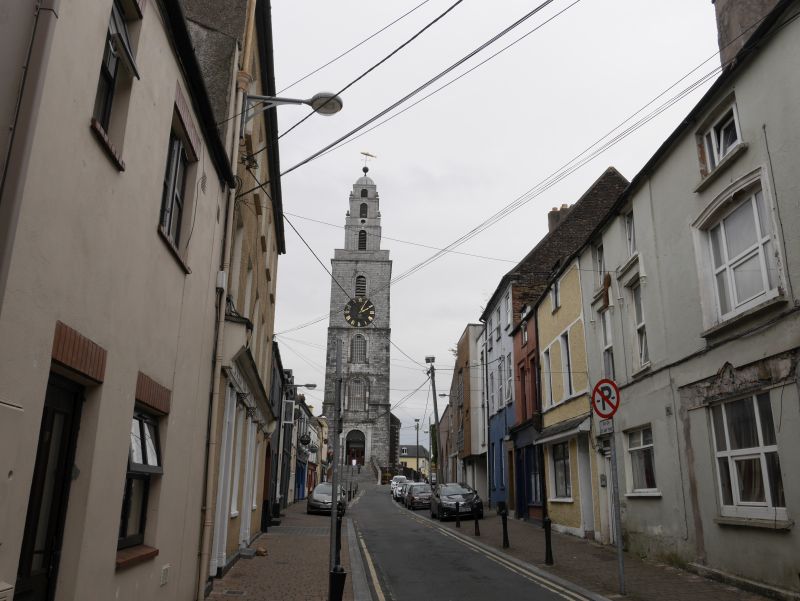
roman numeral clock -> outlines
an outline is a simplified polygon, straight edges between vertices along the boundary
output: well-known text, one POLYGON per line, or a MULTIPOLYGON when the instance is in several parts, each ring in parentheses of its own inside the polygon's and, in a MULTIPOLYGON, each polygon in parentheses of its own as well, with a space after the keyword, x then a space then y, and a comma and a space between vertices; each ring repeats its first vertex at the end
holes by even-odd
POLYGON ((352 299, 345 305, 344 312, 344 318, 351 326, 361 328, 369 325, 375 320, 375 309, 374 304, 367 298, 357 297, 352 299))

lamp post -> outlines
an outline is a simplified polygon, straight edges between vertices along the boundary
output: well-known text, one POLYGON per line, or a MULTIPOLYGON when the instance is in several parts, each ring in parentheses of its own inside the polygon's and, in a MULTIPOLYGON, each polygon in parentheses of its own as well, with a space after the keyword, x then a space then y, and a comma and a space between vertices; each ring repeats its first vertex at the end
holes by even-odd
POLYGON ((281 105, 307 105, 320 115, 329 116, 339 112, 343 107, 343 100, 336 94, 325 92, 321 92, 308 99, 298 99, 250 94, 245 93, 243 103, 241 131, 244 132, 245 124, 257 115, 266 110, 281 105), (262 106, 255 107, 259 102, 262 106))
POLYGON ((428 371, 432 385, 434 408, 435 425, 437 434, 436 462, 437 466, 436 470, 437 474, 437 483, 443 483, 442 477, 441 464, 439 451, 441 435, 439 427, 439 419, 435 378, 435 368, 434 364, 435 360, 435 356, 425 356, 425 362, 431 365, 428 371))
MULTIPOLYGON (((419 477, 420 472, 419 455, 419 418, 415 418, 416 442, 416 472, 419 477)), ((416 477, 414 481, 419 481, 416 477)))

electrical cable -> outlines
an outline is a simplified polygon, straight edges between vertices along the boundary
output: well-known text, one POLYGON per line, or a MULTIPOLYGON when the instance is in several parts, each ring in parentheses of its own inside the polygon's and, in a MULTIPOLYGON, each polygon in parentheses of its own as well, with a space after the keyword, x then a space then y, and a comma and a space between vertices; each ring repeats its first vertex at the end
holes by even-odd
MULTIPOLYGON (((329 98, 320 108, 324 107, 336 97, 340 95, 387 61, 401 50, 407 46, 459 5, 464 0, 456 0, 452 5, 403 43, 360 75, 336 92, 334 97, 329 98)), ((311 111, 292 126, 278 136, 278 140, 282 138, 308 119, 315 111, 311 111)), ((265 148, 266 144, 261 150, 253 153, 253 156, 265 148)))
POLYGON ((423 0, 422 2, 392 21, 388 24, 350 48, 324 64, 301 77, 277 92, 277 94, 281 94, 292 87, 342 58, 368 41, 373 38, 429 2, 431 0, 423 0))

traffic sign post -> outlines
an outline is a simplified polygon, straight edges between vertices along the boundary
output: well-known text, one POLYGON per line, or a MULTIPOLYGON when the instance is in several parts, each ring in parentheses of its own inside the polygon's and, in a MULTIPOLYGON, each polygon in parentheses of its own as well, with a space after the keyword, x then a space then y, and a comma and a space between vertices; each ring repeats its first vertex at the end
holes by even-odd
POLYGON ((597 382, 593 389, 591 399, 593 410, 599 417, 603 418, 599 423, 600 433, 609 435, 609 439, 611 455, 611 471, 614 527, 616 538, 615 542, 617 549, 619 588, 620 595, 625 595, 624 564, 622 542, 618 469, 615 439, 613 435, 614 429, 613 417, 620 405, 620 393, 618 385, 611 379, 602 379, 597 382))

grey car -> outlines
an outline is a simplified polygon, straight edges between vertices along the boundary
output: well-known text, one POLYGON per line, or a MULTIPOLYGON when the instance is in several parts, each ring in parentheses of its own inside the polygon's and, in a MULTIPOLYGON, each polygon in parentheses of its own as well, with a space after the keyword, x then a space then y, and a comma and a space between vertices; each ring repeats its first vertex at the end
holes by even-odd
POLYGON ((420 508, 426 508, 430 507, 432 491, 430 484, 424 483, 412 483, 407 487, 404 499, 404 503, 407 508, 413 510, 420 508))
MULTIPOLYGON (((332 484, 329 482, 324 482, 317 485, 307 499, 307 514, 318 513, 330 513, 332 509, 332 484)), ((346 506, 343 488, 339 487, 339 512, 344 513, 346 506)))

